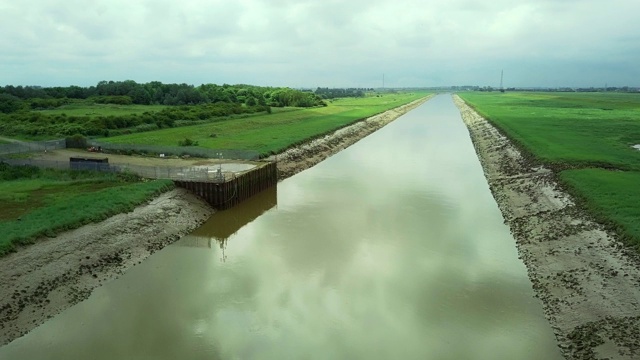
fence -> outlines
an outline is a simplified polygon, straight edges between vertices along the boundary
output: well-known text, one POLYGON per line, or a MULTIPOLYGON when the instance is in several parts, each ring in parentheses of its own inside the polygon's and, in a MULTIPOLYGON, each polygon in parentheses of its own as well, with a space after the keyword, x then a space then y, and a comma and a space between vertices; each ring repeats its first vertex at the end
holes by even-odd
POLYGON ((26 153, 40 151, 62 149, 66 148, 66 139, 58 139, 60 140, 55 140, 35 142, 16 142, 8 144, 4 144, 0 145, 0 155, 6 155, 26 153))
POLYGON ((228 181, 218 183, 191 181, 184 181, 178 180, 174 183, 180 187, 185 188, 204 199, 214 208, 218 210, 226 210, 272 186, 276 185, 278 180, 276 163, 273 162, 251 170, 228 181))
POLYGON ((10 165, 25 166, 34 166, 42 168, 47 168, 65 170, 85 170, 107 172, 131 172, 145 178, 160 179, 168 179, 176 181, 196 181, 220 183, 235 177, 234 173, 224 173, 215 166, 209 167, 198 166, 196 167, 175 167, 145 166, 126 164, 115 164, 91 162, 78 162, 72 163, 68 161, 37 160, 31 159, 4 159, 0 161, 10 165))
MULTIPOLYGON (((86 143, 90 146, 99 147, 108 152, 115 152, 128 154, 137 153, 144 153, 159 154, 183 156, 187 155, 195 157, 212 158, 218 158, 244 160, 256 160, 260 158, 260 153, 256 151, 246 150, 220 149, 210 149, 191 146, 180 147, 176 146, 137 145, 125 144, 114 144, 90 140, 86 143)), ((53 140, 36 142, 22 142, 22 141, 6 144, 0 144, 0 156, 33 152, 39 152, 49 150, 64 149, 67 147, 66 139, 53 140)))
POLYGON ((146 178, 165 179, 173 180, 176 185, 191 191, 205 200, 214 208, 220 210, 228 209, 262 191, 277 184, 278 179, 276 162, 271 162, 251 169, 237 176, 233 173, 223 173, 219 169, 204 167, 158 167, 121 164, 111 164, 104 162, 79 162, 21 159, 5 159, 0 161, 11 165, 22 166, 34 166, 45 168, 100 171, 105 172, 131 172, 146 178))
POLYGON ((124 153, 128 154, 135 153, 146 153, 172 155, 182 156, 187 155, 196 157, 233 159, 242 160, 256 160, 260 158, 260 153, 255 151, 245 150, 215 149, 210 149, 191 146, 183 146, 185 147, 173 146, 139 145, 123 144, 115 144, 90 140, 88 145, 102 148, 103 151, 124 153))

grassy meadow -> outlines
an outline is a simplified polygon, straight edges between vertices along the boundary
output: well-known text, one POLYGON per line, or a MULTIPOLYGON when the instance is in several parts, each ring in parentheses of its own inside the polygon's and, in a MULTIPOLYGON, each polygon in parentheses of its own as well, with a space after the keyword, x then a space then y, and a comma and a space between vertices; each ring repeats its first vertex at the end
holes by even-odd
POLYGON ((640 182, 640 151, 631 147, 640 143, 640 94, 615 93, 486 93, 459 93, 465 101, 501 130, 522 149, 558 172, 561 182, 601 221, 617 232, 629 244, 640 249, 640 193, 637 189, 640 182))
POLYGON ((136 114, 142 114, 146 112, 156 112, 168 107, 163 105, 139 105, 133 104, 129 105, 107 104, 102 104, 83 102, 77 102, 57 107, 59 108, 44 110, 33 110, 46 115, 51 115, 82 116, 92 117, 103 116, 118 116, 136 114))
POLYGON ((640 94, 609 93, 484 93, 460 93, 463 99, 506 133, 510 138, 547 164, 554 164, 561 168, 606 167, 627 170, 640 170, 640 151, 634 150, 630 146, 640 143, 640 94))
POLYGON ((561 172, 560 177, 568 186, 572 192, 579 194, 579 198, 586 199, 585 204, 598 220, 606 224, 617 232, 622 235, 624 241, 640 250, 640 196, 637 190, 640 183, 640 172, 632 171, 626 171, 622 172, 590 168, 592 169, 570 170, 561 172))
POLYGON ((14 250, 16 246, 32 243, 40 236, 53 236, 63 231, 73 229, 92 222, 100 221, 119 213, 130 211, 136 206, 173 187, 173 182, 164 180, 141 182, 136 176, 85 171, 75 171, 45 170, 33 167, 15 167, 0 163, 0 228, 0 256, 14 250))
POLYGON ((100 140, 117 144, 135 144, 176 146, 179 141, 187 138, 198 142, 198 146, 206 148, 219 149, 251 150, 266 155, 279 152, 291 146, 350 124, 367 117, 407 103, 428 95, 424 93, 400 93, 398 94, 386 94, 378 97, 348 98, 329 101, 328 106, 302 109, 281 109, 275 108, 272 114, 257 115, 241 119, 231 119, 198 125, 172 128, 105 138, 100 140))

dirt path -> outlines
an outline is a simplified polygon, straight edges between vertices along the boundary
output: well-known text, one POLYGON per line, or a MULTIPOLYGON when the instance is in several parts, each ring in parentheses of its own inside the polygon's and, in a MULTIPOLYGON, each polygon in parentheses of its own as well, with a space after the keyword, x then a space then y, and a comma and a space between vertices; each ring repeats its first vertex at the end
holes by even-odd
POLYGON ((105 282, 115 278, 159 249, 176 240, 204 222, 214 212, 206 203, 182 189, 175 189, 164 194, 131 212, 117 215, 104 221, 61 234, 55 238, 41 240, 38 244, 24 248, 0 259, 0 345, 5 344, 29 331, 56 314, 88 297, 93 289, 105 282))
MULTIPOLYGON (((95 288, 115 278, 153 253, 196 228, 214 212, 206 203, 183 189, 175 189, 136 209, 130 213, 117 215, 104 221, 61 234, 55 238, 40 240, 37 245, 26 247, 0 259, 0 346, 23 335, 65 309, 87 298, 95 288)), ((281 180, 318 163, 352 144, 426 101, 427 97, 367 119, 301 146, 289 150, 277 156, 281 180)), ((132 157, 108 154, 111 163, 132 163, 141 165, 194 166, 217 164, 218 159, 160 159, 148 157, 132 157)), ((38 159, 68 161, 69 156, 100 156, 104 154, 90 154, 80 150, 58 150, 36 155, 38 159)))
POLYGON ((454 97, 474 144, 492 192, 515 239, 520 257, 526 266, 537 297, 542 300, 545 314, 555 332, 559 346, 567 359, 640 359, 640 263, 636 254, 630 253, 598 224, 592 221, 584 211, 576 207, 570 196, 559 188, 553 172, 539 164, 527 161, 508 139, 462 101, 458 96, 454 97))
POLYGON ((433 96, 428 96, 414 101, 413 102, 371 117, 304 144, 290 149, 269 158, 268 160, 277 160, 277 165, 279 173, 279 179, 283 180, 315 165, 344 149, 377 130, 383 127, 404 114, 422 104, 433 96))

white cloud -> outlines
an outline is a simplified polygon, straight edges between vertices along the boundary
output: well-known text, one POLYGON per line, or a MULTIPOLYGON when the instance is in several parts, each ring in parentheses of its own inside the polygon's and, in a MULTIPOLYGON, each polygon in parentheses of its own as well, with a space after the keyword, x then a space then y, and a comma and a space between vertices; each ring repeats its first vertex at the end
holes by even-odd
POLYGON ((560 75, 568 85, 587 86, 601 83, 605 77, 610 85, 638 85, 639 71, 635 68, 640 52, 640 31, 635 16, 640 10, 640 2, 633 0, 614 0, 607 2, 591 0, 521 0, 474 1, 470 0, 433 1, 415 0, 396 1, 386 0, 325 1, 257 0, 223 1, 190 0, 174 1, 160 0, 122 1, 32 0, 27 3, 2 0, 0 4, 0 47, 0 66, 7 70, 0 79, 4 84, 90 85, 104 79, 147 81, 243 83, 297 86, 379 86, 382 73, 386 73, 388 86, 425 86, 451 84, 494 85, 502 67, 512 86, 556 85, 560 75), (587 76, 565 77, 576 65, 596 71, 587 76))

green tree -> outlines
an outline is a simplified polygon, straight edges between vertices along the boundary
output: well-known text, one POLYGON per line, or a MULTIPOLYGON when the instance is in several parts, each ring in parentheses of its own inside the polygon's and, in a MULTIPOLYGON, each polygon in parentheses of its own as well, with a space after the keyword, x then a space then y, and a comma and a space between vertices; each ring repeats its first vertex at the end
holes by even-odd
POLYGON ((152 99, 150 94, 149 93, 144 87, 140 86, 136 87, 128 93, 128 96, 130 96, 134 104, 142 104, 147 105, 151 104, 152 99))
POLYGON ((17 111, 22 108, 22 101, 18 97, 8 94, 2 93, 0 96, 0 112, 5 113, 12 113, 17 111))

